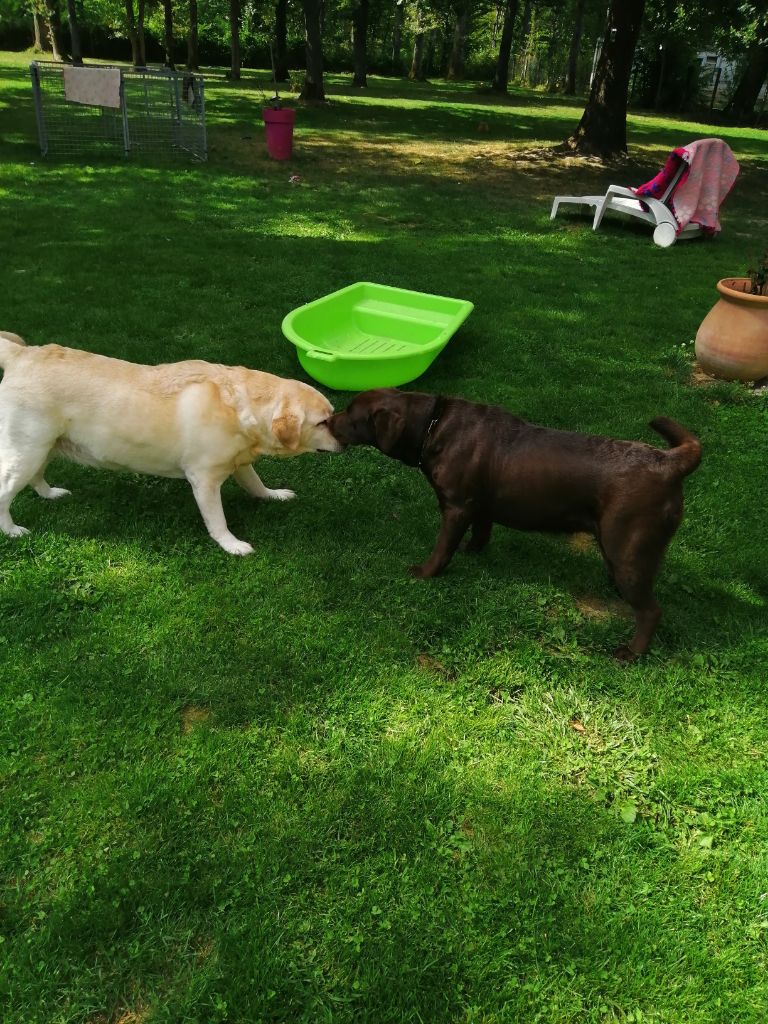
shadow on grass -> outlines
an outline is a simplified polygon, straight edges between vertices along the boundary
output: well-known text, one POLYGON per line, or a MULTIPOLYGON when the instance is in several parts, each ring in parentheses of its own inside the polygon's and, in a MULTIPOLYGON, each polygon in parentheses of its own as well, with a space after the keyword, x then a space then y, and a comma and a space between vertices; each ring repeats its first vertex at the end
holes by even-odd
MULTIPOLYGON (((161 1012, 166 1020, 180 1020, 226 1001, 233 1020, 456 1021, 472 1006, 523 1020, 538 1012, 601 1019, 604 1006, 621 1015, 640 1006, 676 1013, 683 1006, 707 1007, 717 991, 719 1008, 729 1007, 741 989, 760 989, 757 956, 730 963, 732 953, 701 927, 706 888, 695 855, 683 860, 665 837, 632 828, 582 795, 549 787, 531 770, 500 788, 483 779, 455 776, 430 747, 421 751, 411 737, 383 737, 372 751, 359 751, 350 736, 350 762, 337 763, 333 742, 317 744, 317 761, 299 761, 299 751, 225 744, 205 731, 171 753, 164 773, 139 760, 123 794, 125 813, 143 821, 141 832, 122 837, 98 797, 89 806, 102 835, 88 835, 84 848, 59 855, 70 866, 68 886, 42 894, 50 832, 43 841, 41 872, 9 900, 6 940, 15 953, 3 981, 12 1006, 57 1006, 72 1019, 115 1020, 127 1013, 161 1012), (27 978, 41 962, 36 992, 23 991, 27 978), (36 897, 41 916, 33 923, 27 901, 36 897), (633 902, 614 903, 617 886, 633 902), (262 772, 263 788, 253 788, 255 770, 262 772)), ((744 915, 734 914, 734 931, 744 915)))

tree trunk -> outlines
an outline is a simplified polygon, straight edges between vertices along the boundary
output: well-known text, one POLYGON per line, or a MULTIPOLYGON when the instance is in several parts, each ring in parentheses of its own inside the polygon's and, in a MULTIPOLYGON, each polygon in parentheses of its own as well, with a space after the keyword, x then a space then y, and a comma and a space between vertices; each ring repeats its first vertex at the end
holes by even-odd
POLYGON ((398 75, 402 73, 401 51, 402 49, 402 31, 404 16, 404 0, 395 0, 392 43, 391 62, 393 72, 398 75))
POLYGON ((300 96, 303 100, 314 103, 321 103, 325 101, 323 73, 322 32, 321 24, 322 12, 322 0, 303 0, 303 6, 305 22, 306 65, 305 81, 300 96))
MULTIPOLYGON (((531 28, 532 8, 532 0, 525 0, 522 17, 521 28, 518 39, 518 53, 522 61, 524 67, 527 63, 527 53, 531 28)), ((517 68, 517 77, 519 81, 522 77, 517 68)))
POLYGON ((529 86, 532 84, 531 66, 535 59, 538 64, 536 53, 536 24, 538 12, 536 5, 532 4, 529 10, 528 29, 525 36, 525 43, 523 55, 523 61, 522 72, 520 77, 523 84, 529 86))
POLYGON ((240 0, 230 0, 229 5, 230 39, 231 37, 231 65, 227 76, 232 80, 239 80, 241 76, 240 28, 241 11, 240 0))
POLYGON ((358 4, 354 10, 352 18, 352 39, 354 64, 353 87, 367 88, 367 43, 369 0, 358 0, 358 4))
POLYGON ((662 43, 659 50, 659 71, 653 106, 655 110, 661 109, 665 80, 665 76, 667 57, 667 47, 662 43))
POLYGON ((173 19, 172 0, 163 0, 164 27, 163 42, 165 54, 165 67, 175 70, 175 65, 173 55, 173 19))
POLYGON ((189 0, 189 28, 186 34, 186 67, 187 71, 197 71, 200 67, 200 60, 198 56, 198 0, 189 0))
POLYGON ((586 0, 577 0, 574 16, 574 23, 569 52, 566 80, 564 91, 565 95, 575 95, 577 82, 578 60, 580 52, 586 0))
POLYGON ((82 67, 83 63, 79 26, 75 2, 75 0, 66 0, 67 6, 67 13, 71 46, 71 56, 73 65, 82 67))
POLYGON ((465 52, 470 23, 470 6, 471 0, 465 0, 458 12, 454 31, 452 48, 446 78, 453 80, 463 79, 465 70, 465 52))
POLYGON ((506 0, 504 8, 501 38, 495 73, 492 85, 492 90, 499 93, 506 94, 509 80, 509 68, 514 26, 518 5, 518 0, 506 0))
POLYGON ((146 40, 144 28, 145 16, 145 0, 139 0, 138 7, 138 17, 137 28, 140 66, 143 68, 147 66, 146 49, 146 40))
POLYGON ((561 66, 556 59, 556 54, 560 53, 564 48, 562 42, 560 24, 556 22, 552 29, 546 55, 546 72, 545 87, 547 92, 554 92, 561 86, 562 82, 561 66))
POLYGON ((57 61, 62 61, 65 51, 62 36, 62 28, 60 12, 58 4, 58 0, 45 0, 45 13, 44 17, 48 34, 51 44, 53 59, 57 61))
POLYGON ((419 81, 425 81, 425 76, 423 66, 423 61, 426 38, 426 32, 417 32, 414 38, 414 43, 411 66, 409 73, 409 79, 419 81))
POLYGON ((277 81, 286 81, 289 77, 287 39, 287 0, 277 0, 275 7, 275 75, 277 81))
POLYGON ((428 80, 429 77, 436 69, 439 74, 439 68, 435 69, 435 63, 434 61, 439 29, 433 27, 426 36, 422 67, 424 80, 428 80))
POLYGON ((574 133, 563 145, 567 149, 607 158, 626 151, 626 117, 629 79, 646 0, 613 0, 608 15, 605 35, 587 105, 581 120, 574 133))
POLYGON ((751 45, 747 53, 747 63, 734 93, 725 109, 725 113, 741 123, 751 123, 754 117, 754 110, 760 91, 768 76, 768 44, 755 42, 751 45))
POLYGON ((132 53, 132 63, 135 69, 141 66, 139 39, 133 5, 133 0, 125 0, 126 25, 132 53))
POLYGON ((33 8, 32 12, 34 32, 34 52, 39 53, 43 53, 50 50, 50 43, 47 30, 44 19, 37 9, 33 8))

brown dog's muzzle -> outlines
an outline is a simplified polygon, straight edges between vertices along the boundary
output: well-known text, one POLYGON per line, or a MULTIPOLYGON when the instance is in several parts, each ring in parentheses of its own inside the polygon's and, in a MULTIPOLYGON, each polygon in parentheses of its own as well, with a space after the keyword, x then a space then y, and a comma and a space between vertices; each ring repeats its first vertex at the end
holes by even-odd
POLYGON ((345 411, 332 415, 327 421, 327 427, 334 438, 344 446, 355 443, 355 439, 350 428, 349 418, 345 411))

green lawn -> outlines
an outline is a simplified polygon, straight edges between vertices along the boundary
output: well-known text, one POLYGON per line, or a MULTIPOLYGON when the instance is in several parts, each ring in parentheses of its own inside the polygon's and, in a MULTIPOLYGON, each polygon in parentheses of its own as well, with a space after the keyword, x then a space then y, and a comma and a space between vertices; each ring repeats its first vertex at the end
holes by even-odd
POLYGON ((417 387, 500 403, 533 421, 655 442, 648 420, 671 414, 702 436, 704 464, 686 483, 687 517, 670 549, 657 591, 665 614, 650 656, 627 668, 607 656, 631 632, 594 548, 498 529, 483 557, 458 556, 442 579, 417 583, 405 571, 429 551, 439 522, 434 496, 421 475, 368 449, 261 464, 264 482, 297 490, 295 503, 257 505, 232 484, 223 495, 232 531, 257 547, 250 559, 228 557, 208 538, 187 484, 54 465, 48 479, 74 493, 55 505, 24 491, 13 517, 34 531, 21 542, 0 538, 0 1020, 9 1024, 158 1024, 296 1022, 764 1024, 768 1010, 768 779, 766 514, 766 399, 734 385, 693 386, 684 349, 716 297, 715 280, 742 272, 768 243, 768 137, 763 133, 632 115, 629 162, 618 168, 519 155, 563 138, 578 120, 580 103, 520 91, 501 104, 467 86, 377 80, 361 95, 331 75, 328 109, 299 111, 295 161, 281 166, 265 158, 257 75, 233 87, 216 72, 207 88, 211 159, 205 166, 44 161, 37 150, 25 55, 0 54, 0 326, 39 344, 55 342, 146 362, 198 357, 303 376, 279 323, 289 309, 360 278, 471 299, 476 311, 417 387), (724 209, 722 237, 658 250, 644 227, 610 222, 594 236, 585 217, 548 218, 552 194, 646 180, 673 145, 716 133, 727 139, 744 171, 724 209))

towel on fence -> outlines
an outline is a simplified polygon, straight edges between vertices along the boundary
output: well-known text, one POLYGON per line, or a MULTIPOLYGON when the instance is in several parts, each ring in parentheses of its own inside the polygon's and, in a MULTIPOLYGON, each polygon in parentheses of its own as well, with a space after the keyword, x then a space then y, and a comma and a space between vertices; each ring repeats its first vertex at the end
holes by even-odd
POLYGON ((120 108, 120 90, 121 72, 119 68, 77 67, 65 66, 63 70, 65 99, 69 102, 115 108, 120 108))

